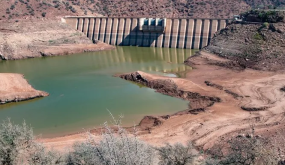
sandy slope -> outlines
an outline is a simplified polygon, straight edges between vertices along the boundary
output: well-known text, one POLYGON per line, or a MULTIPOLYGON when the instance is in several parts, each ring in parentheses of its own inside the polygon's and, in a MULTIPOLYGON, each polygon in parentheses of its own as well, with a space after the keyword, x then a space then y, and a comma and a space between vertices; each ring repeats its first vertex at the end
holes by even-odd
POLYGON ((2 104, 10 102, 15 102, 32 99, 34 98, 48 96, 48 93, 42 91, 36 90, 25 80, 23 75, 19 74, 7 73, 0 73, 0 104, 2 104))
POLYGON ((97 41, 99 42, 95 44, 81 32, 74 29, 66 24, 61 22, 59 19, 49 20, 34 20, 20 20, 19 22, 7 21, 0 21, 0 60, 12 60, 38 57, 47 56, 64 55, 84 52, 106 50, 110 49, 114 49, 116 47, 97 41))
MULTIPOLYGON (((256 131, 270 128, 273 133, 277 125, 278 129, 284 127, 285 119, 285 93, 279 89, 285 85, 285 74, 273 72, 258 71, 249 69, 241 71, 232 70, 208 64, 214 62, 225 62, 224 59, 204 52, 200 56, 192 57, 190 60, 195 69, 188 73, 186 79, 174 78, 169 78, 138 72, 149 81, 158 80, 168 80, 173 82, 177 85, 178 89, 182 89, 185 91, 194 91, 206 96, 213 96, 221 98, 221 102, 215 102, 213 106, 205 108, 205 111, 197 114, 181 113, 175 114, 166 119, 159 118, 161 124, 153 127, 146 133, 141 133, 140 138, 153 145, 161 145, 167 142, 171 143, 180 142, 185 142, 189 140, 193 141, 195 145, 205 148, 208 148, 214 145, 220 137, 227 135, 233 132, 238 132, 254 124, 256 128, 256 131), (204 81, 208 81, 219 86, 221 87, 212 86, 207 86, 204 81), (242 107, 247 107, 249 111, 243 110, 242 107)), ((65 147, 71 146, 72 142, 84 139, 77 137, 80 135, 71 135, 73 136, 61 137, 53 139, 42 139, 45 145, 56 148, 61 149, 65 147)), ((259 131, 261 134, 265 131, 259 131)))
MULTIPOLYGON (((201 113, 197 115, 185 114, 187 115, 172 116, 161 125, 152 129, 151 134, 147 135, 142 135, 142 138, 155 145, 167 142, 184 142, 188 140, 192 140, 199 146, 203 146, 207 148, 213 145, 220 136, 249 127, 249 125, 254 124, 259 128, 270 127, 279 122, 283 122, 285 105, 285 93, 280 90, 285 84, 285 75, 280 73, 259 71, 247 69, 242 71, 238 71, 227 69, 213 65, 209 65, 209 63, 218 62, 225 62, 229 61, 219 57, 202 51, 202 55, 190 59, 192 63, 192 66, 196 68, 187 74, 187 78, 182 80, 177 78, 166 78, 175 81, 177 86, 186 90, 199 92, 201 94, 219 97, 223 101, 215 103, 212 107, 208 107, 205 113, 201 113), (222 89, 206 85, 204 81, 209 81, 217 85, 222 87, 222 89), (242 107, 246 109, 251 111, 243 111, 242 107), (234 93, 239 97, 234 97, 234 93), (226 91, 232 91, 228 94, 226 91)), ((139 72, 149 80, 151 75, 139 72)), ((153 75, 151 79, 155 78, 162 79, 153 75)))

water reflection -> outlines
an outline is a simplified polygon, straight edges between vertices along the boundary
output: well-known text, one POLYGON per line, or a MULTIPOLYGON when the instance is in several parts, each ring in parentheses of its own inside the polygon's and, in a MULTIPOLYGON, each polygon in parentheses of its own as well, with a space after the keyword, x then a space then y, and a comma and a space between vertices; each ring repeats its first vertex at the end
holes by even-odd
MULTIPOLYGON (((184 61, 190 56, 194 54, 195 50, 187 49, 176 49, 156 48, 150 47, 152 48, 129 47, 125 51, 126 47, 117 47, 117 49, 113 51, 105 51, 100 53, 104 56, 93 56, 93 60, 100 65, 97 67, 103 67, 103 68, 112 66, 117 65, 123 68, 126 68, 128 63, 137 64, 141 70, 147 72, 163 72, 168 73, 166 72, 177 73, 184 72, 192 68, 188 66, 183 65, 184 61), (181 64, 174 67, 168 64, 181 64), (163 60, 166 63, 162 63, 163 60)), ((93 52, 88 54, 94 54, 93 52)))
POLYGON ((44 137, 62 135, 82 130, 82 128, 89 128, 97 126, 110 119, 109 113, 105 109, 111 110, 114 115, 125 114, 124 124, 131 125, 139 121, 144 115, 161 114, 167 114, 186 109, 189 102, 159 94, 148 88, 142 88, 137 85, 113 76, 113 74, 131 72, 139 70, 151 73, 173 76, 167 73, 178 73, 180 77, 190 68, 182 63, 195 52, 193 50, 185 49, 152 48, 132 47, 117 47, 117 49, 108 51, 96 52, 91 52, 67 56, 63 56, 12 61, 4 61, 0 62, 0 72, 11 72, 24 74, 26 78, 33 87, 40 90, 47 91, 51 96, 40 99, 25 102, 0 105, 0 121, 9 117, 16 123, 20 123, 25 120, 34 127, 35 133, 42 133, 44 137))

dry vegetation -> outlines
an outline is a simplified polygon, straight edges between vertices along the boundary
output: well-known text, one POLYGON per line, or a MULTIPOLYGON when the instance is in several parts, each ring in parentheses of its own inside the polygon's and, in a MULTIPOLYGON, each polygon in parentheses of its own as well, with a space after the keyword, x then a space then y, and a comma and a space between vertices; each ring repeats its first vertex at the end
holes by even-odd
POLYGON ((199 165, 257 165, 281 164, 284 163, 283 156, 281 150, 284 150, 284 136, 281 135, 282 138, 281 143, 273 143, 267 139, 253 134, 239 135, 226 140, 222 139, 219 143, 210 150, 203 150, 199 153, 197 149, 189 142, 185 145, 178 143, 172 145, 166 144, 160 147, 154 147, 145 143, 136 137, 136 130, 132 135, 120 126, 120 120, 114 120, 114 125, 110 126, 105 122, 102 132, 102 140, 97 142, 89 132, 87 138, 82 142, 75 142, 71 150, 63 152, 58 152, 54 150, 49 150, 36 141, 32 128, 24 123, 21 125, 14 125, 9 119, 1 123, 0 130, 0 165, 23 165, 27 164, 32 165, 48 164, 51 165, 59 164, 64 165, 85 165, 89 164, 106 165, 152 165, 156 164, 167 165, 188 165, 192 164, 199 165))
POLYGON ((136 0, 132 1, 124 0, 2 0, 0 8, 0 19, 6 20, 7 19, 36 18, 44 18, 42 17, 52 18, 57 16, 74 15, 93 15, 116 16, 142 16, 149 17, 147 16, 156 17, 189 17, 212 18, 228 18, 235 14, 243 12, 251 8, 277 8, 284 7, 284 0, 226 0, 168 0, 136 0))
POLYGON ((102 43, 93 44, 93 42, 82 33, 63 23, 58 20, 26 20, 28 21, 10 22, 4 22, 4 21, 0 23, 0 60, 13 60, 18 59, 40 57, 45 56, 64 55, 77 53, 91 51, 99 51, 105 49, 111 49, 115 47, 102 43))

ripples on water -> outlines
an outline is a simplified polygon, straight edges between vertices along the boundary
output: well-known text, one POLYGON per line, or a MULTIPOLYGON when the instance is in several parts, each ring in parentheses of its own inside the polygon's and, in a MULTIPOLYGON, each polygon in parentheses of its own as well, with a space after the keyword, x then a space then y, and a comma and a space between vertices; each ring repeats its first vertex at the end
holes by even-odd
POLYGON ((113 76, 114 74, 130 72, 140 70, 145 72, 173 77, 174 76, 185 77, 186 71, 192 69, 182 63, 195 52, 192 50, 186 49, 152 48, 130 47, 117 47, 116 50, 87 53, 78 54, 67 56, 41 58, 13 61, 4 61, 0 62, 0 68, 1 72, 7 72, 22 73, 32 86, 39 90, 47 91, 51 95, 47 97, 18 103, 12 103, 4 105, 0 105, 0 121, 8 117, 16 123, 21 123, 24 119, 34 127, 36 134, 40 133, 45 137, 49 137, 62 135, 100 126, 103 122, 111 120, 107 108, 115 115, 123 114, 125 117, 123 121, 123 125, 132 125, 138 122, 145 115, 170 114, 187 108, 188 102, 157 93, 152 90, 113 76))

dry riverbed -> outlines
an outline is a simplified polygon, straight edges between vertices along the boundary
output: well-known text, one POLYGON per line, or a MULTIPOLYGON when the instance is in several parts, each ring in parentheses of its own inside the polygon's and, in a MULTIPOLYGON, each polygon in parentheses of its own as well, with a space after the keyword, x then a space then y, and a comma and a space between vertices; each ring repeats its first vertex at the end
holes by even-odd
POLYGON ((40 97, 48 96, 48 93, 43 91, 35 90, 27 81, 24 77, 24 76, 20 74, 8 73, 0 73, 0 104, 2 104, 12 102, 17 102, 21 101, 28 100, 40 97))

